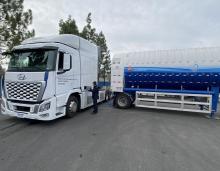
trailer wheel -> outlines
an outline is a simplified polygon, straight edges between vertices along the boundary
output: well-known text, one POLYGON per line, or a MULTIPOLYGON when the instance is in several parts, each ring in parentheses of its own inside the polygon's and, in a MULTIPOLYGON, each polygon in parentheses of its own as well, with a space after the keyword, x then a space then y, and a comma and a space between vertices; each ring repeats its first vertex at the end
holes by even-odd
POLYGON ((127 109, 127 108, 131 107, 132 102, 130 97, 127 95, 123 93, 121 93, 117 95, 115 101, 116 107, 123 109, 127 109))
POLYGON ((79 100, 74 96, 70 96, 67 102, 66 109, 66 116, 67 118, 71 118, 76 115, 76 114, 79 110, 79 100))

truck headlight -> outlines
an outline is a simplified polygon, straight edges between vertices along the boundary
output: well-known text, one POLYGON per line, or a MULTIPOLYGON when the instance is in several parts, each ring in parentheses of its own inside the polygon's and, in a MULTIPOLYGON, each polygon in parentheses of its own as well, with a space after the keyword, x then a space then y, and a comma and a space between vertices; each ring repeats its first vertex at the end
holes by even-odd
POLYGON ((47 102, 47 103, 42 104, 39 109, 39 112, 42 112, 50 109, 50 106, 51 102, 47 102))

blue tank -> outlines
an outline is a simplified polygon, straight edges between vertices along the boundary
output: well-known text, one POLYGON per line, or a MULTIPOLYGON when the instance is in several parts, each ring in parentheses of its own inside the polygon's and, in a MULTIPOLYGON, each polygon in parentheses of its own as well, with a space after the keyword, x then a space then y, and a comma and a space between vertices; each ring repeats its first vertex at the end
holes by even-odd
POLYGON ((150 89, 183 90, 206 91, 212 88, 213 87, 220 87, 220 68, 180 68, 146 67, 131 67, 133 68, 126 67, 124 70, 124 88, 150 89))

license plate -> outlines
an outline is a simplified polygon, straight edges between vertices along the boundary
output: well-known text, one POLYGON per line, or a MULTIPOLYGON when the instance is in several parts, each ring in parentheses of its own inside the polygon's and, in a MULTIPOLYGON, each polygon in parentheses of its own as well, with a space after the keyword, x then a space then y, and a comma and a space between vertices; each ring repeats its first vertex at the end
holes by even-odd
POLYGON ((22 118, 24 115, 24 113, 17 113, 17 117, 18 117, 22 118))

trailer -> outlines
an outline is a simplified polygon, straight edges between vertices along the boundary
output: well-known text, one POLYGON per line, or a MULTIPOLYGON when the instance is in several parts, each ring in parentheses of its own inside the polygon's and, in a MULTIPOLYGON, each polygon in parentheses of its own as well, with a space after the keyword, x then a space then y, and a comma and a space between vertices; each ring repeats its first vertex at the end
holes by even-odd
MULTIPOLYGON (((63 35, 45 37, 31 38, 24 41, 19 45, 14 47, 11 53, 7 54, 10 56, 10 62, 3 81, 3 93, 1 107, 1 112, 3 115, 16 116, 14 117, 42 120, 52 120, 63 116, 72 117, 81 110, 93 105, 92 100, 92 93, 88 90, 91 88, 93 81, 98 81, 98 56, 99 54, 97 46, 84 39, 74 35, 63 34, 63 35)), ((100 91, 98 102, 105 100, 105 91, 100 91)))
POLYGON ((119 108, 129 108, 133 103, 138 107, 184 111, 206 113, 211 117, 214 117, 217 110, 219 94, 220 80, 220 47, 210 47, 208 48, 196 48, 186 49, 164 50, 139 52, 119 54, 115 55, 112 61, 111 81, 112 90, 114 93, 114 105, 119 108))

